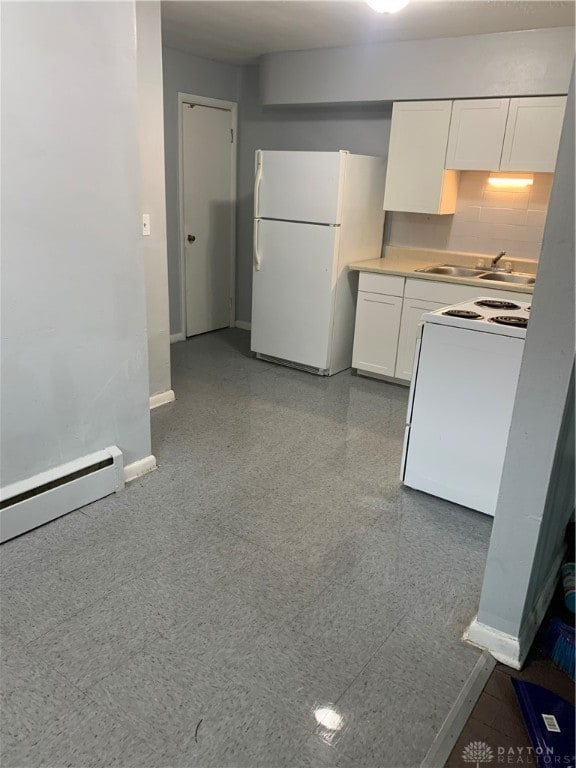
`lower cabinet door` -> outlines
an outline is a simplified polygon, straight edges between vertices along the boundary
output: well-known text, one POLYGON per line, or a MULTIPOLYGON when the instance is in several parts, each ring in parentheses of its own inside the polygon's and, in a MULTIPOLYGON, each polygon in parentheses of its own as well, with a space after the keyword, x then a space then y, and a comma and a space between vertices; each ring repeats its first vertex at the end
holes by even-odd
POLYGON ((394 377, 408 381, 412 378, 413 363, 419 324, 423 314, 443 307, 443 303, 432 302, 416 299, 405 298, 402 309, 397 356, 394 377))
POLYGON ((358 296, 352 366, 362 371, 370 372, 385 376, 394 377, 403 298, 360 291, 358 296))

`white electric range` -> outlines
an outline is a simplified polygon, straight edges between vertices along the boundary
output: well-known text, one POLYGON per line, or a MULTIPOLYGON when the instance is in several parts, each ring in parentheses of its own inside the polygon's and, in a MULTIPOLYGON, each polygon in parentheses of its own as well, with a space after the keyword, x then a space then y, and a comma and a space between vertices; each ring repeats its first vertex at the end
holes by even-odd
POLYGON ((423 315, 420 336, 417 343, 408 407, 402 466, 402 479, 405 485, 494 516, 530 310, 530 302, 512 302, 481 297, 474 300, 443 308, 423 315))

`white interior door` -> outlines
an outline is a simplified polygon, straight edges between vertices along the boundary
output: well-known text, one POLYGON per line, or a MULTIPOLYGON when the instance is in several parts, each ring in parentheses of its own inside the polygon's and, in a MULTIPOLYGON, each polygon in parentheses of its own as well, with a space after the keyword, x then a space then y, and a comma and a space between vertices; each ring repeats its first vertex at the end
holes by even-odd
POLYGON ((335 247, 338 228, 332 227, 276 221, 256 220, 260 269, 254 271, 253 288, 251 343, 253 351, 321 369, 328 368, 332 305, 332 291, 335 247))
POLYGON ((182 165, 183 223, 182 232, 185 269, 186 337, 225 327, 230 325, 231 271, 231 207, 233 203, 231 190, 232 170, 232 110, 183 103, 182 108, 182 165))
POLYGON ((304 222, 330 224, 339 224, 339 197, 346 153, 339 152, 258 151, 255 187, 255 217, 304 222))

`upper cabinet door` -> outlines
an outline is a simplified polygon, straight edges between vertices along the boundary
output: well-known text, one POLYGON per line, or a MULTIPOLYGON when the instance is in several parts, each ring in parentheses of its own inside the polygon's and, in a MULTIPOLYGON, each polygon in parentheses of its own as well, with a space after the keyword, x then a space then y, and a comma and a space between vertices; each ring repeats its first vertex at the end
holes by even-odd
POLYGON ((458 100, 453 103, 452 115, 446 160, 446 168, 465 170, 499 170, 510 99, 480 99, 478 100, 458 100))
POLYGON ((384 210, 426 213, 455 213, 458 178, 456 172, 444 170, 452 107, 452 101, 421 101, 417 102, 395 102, 393 107, 384 203, 384 210))
POLYGON ((514 171, 554 172, 566 101, 566 97, 539 97, 537 98, 523 98, 511 99, 500 167, 501 170, 514 171))

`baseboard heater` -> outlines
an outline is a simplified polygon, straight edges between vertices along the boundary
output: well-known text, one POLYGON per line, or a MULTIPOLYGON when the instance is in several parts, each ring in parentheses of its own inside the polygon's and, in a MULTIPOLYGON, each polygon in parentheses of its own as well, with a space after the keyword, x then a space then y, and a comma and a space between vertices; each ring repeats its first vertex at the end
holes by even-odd
POLYGON ((3 542, 76 509, 121 489, 124 485, 123 456, 119 448, 114 445, 36 475, 26 480, 15 483, 0 489, 0 542, 3 542))

